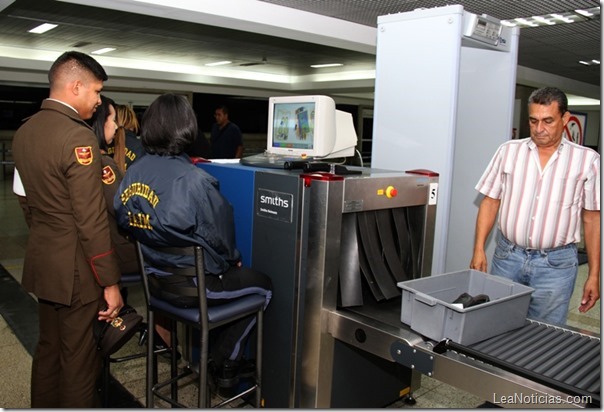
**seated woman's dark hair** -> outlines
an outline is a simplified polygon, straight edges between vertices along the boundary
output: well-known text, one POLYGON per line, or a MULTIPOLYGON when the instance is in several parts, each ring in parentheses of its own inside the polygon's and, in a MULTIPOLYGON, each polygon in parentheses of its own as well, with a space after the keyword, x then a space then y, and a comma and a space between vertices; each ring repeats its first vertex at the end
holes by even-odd
POLYGON ((146 152, 151 154, 166 155, 178 155, 182 153, 194 142, 197 132, 197 122, 195 114, 188 100, 184 96, 168 93, 160 96, 154 100, 144 113, 141 124, 141 142, 146 152))

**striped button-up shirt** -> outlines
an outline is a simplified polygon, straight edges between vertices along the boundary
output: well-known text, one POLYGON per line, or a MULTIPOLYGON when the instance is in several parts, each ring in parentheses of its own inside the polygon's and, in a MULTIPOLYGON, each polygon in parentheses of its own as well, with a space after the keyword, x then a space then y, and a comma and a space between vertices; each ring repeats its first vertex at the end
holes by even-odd
POLYGON ((582 209, 593 210, 600 210, 600 156, 594 150, 575 144, 564 138, 542 171, 537 147, 529 137, 521 140, 512 140, 501 145, 476 186, 476 190, 489 197, 501 200, 499 215, 499 228, 504 236, 512 242, 522 247, 539 249, 552 248, 579 242, 581 238, 580 230, 582 209))

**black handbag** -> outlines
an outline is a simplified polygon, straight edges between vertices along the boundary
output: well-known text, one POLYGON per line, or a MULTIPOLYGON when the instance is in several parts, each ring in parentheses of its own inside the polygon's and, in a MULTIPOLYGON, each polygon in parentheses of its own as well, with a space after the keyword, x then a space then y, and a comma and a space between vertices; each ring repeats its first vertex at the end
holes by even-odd
POLYGON ((97 348, 104 357, 111 355, 125 345, 140 328, 143 319, 132 306, 125 305, 120 311, 118 316, 110 322, 102 321, 95 322, 93 329, 94 336, 97 344, 97 348))

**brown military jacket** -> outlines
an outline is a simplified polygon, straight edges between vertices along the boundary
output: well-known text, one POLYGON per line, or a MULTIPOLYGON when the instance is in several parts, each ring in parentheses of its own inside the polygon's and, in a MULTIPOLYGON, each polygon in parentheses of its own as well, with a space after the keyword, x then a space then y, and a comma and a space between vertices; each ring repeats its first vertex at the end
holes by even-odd
POLYGON ((24 264, 22 284, 26 290, 45 300, 67 305, 71 302, 75 272, 79 273, 82 303, 86 304, 99 299, 102 287, 118 283, 120 276, 117 260, 112 249, 107 216, 107 210, 99 177, 102 173, 101 156, 96 137, 91 129, 73 109, 59 102, 47 99, 42 103, 41 110, 25 122, 16 132, 13 142, 13 156, 25 189, 27 205, 31 214, 31 223, 24 264))

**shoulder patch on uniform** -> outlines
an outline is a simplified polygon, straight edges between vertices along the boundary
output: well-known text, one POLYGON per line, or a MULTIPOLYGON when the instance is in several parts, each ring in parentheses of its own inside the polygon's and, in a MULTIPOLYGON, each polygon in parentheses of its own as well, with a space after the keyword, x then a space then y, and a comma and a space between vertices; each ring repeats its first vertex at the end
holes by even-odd
POLYGON ((93 159, 93 155, 91 146, 80 146, 82 147, 77 147, 74 149, 75 153, 76 159, 79 163, 86 166, 91 164, 93 159))
POLYGON ((116 179, 116 177, 115 173, 111 167, 111 166, 108 165, 102 168, 102 179, 103 183, 109 185, 114 183, 116 179))

